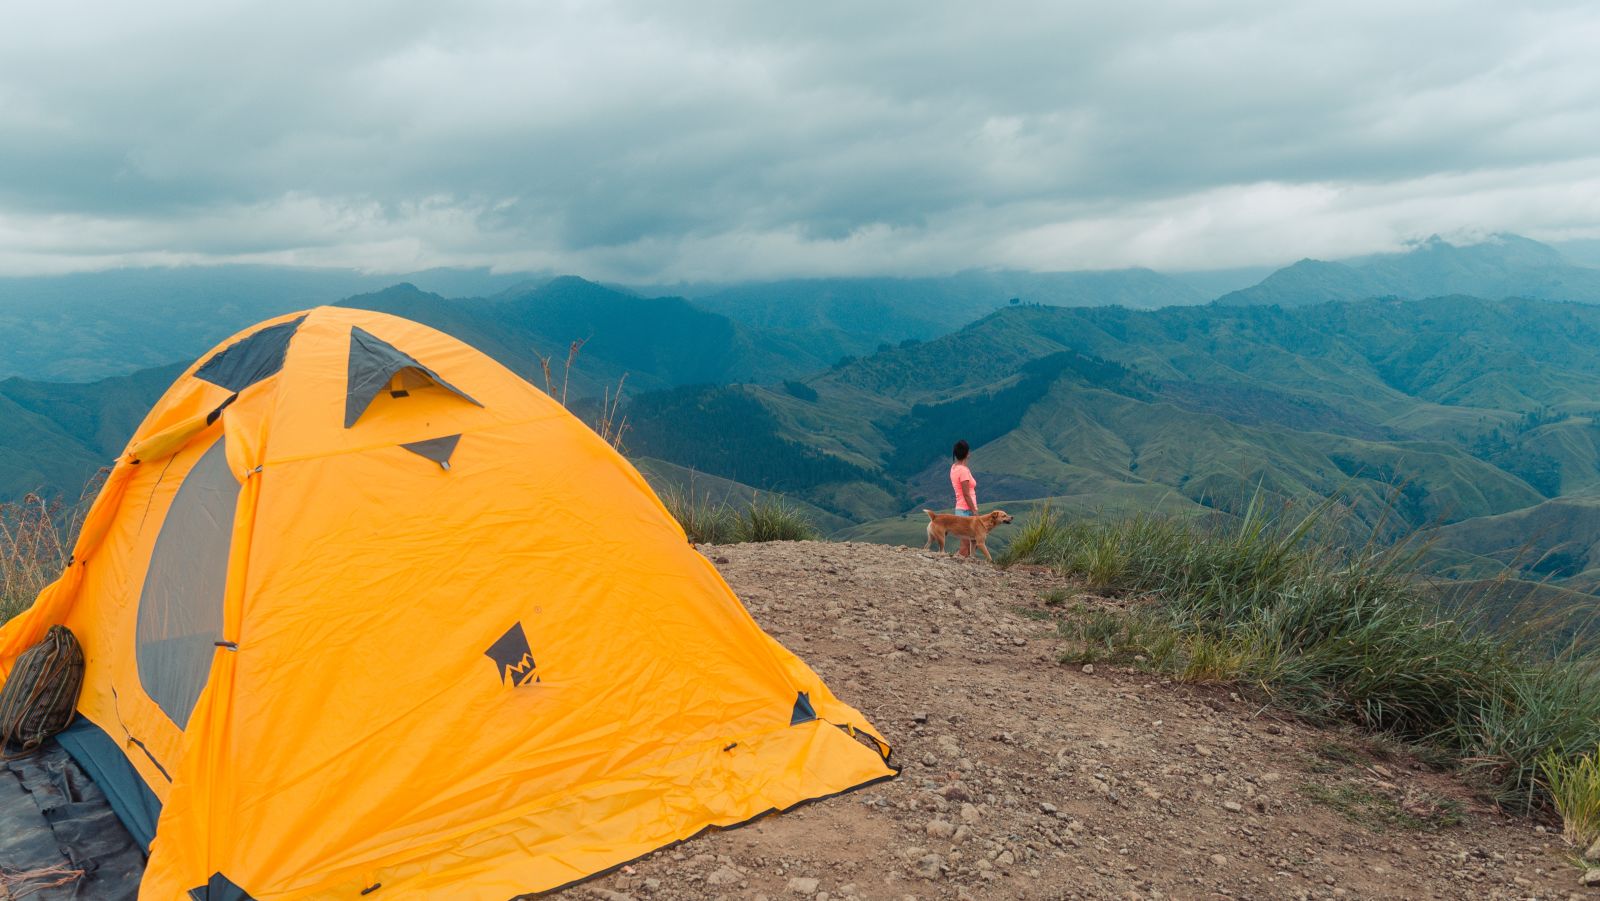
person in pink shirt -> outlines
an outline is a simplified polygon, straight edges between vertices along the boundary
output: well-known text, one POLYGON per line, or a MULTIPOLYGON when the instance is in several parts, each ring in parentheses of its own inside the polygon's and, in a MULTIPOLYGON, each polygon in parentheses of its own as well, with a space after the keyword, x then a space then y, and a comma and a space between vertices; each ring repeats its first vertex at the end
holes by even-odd
MULTIPOLYGON (((976 481, 967 463, 970 451, 968 443, 964 440, 960 440, 955 443, 953 450, 954 461, 950 469, 950 479, 955 495, 955 514, 965 516, 975 516, 977 511, 976 490, 976 481)), ((969 556, 972 550, 971 540, 963 539, 957 556, 969 556)))

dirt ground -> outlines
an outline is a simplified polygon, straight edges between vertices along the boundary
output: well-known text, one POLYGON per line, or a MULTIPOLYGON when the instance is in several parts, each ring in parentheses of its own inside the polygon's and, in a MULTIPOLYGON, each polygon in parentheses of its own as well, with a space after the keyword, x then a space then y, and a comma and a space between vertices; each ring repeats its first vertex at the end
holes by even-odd
POLYGON ((891 742, 903 771, 898 779, 682 844, 564 893, 564 897, 679 899, 1129 898, 1555 899, 1600 897, 1600 891, 1583 889, 1559 830, 1498 813, 1452 778, 1355 738, 1305 726, 1223 689, 1176 684, 1123 667, 1062 665, 1060 640, 1040 594, 1069 584, 1049 572, 1001 569, 912 549, 863 544, 803 542, 703 547, 763 626, 819 672, 837 694, 863 712, 891 742))

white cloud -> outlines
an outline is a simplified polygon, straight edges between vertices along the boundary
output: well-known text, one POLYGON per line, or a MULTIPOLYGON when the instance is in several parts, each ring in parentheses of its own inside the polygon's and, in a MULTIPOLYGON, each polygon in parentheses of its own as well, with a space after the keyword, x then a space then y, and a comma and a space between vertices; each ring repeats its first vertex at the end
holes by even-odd
POLYGON ((635 280, 947 271, 972 266, 1193 268, 1259 264, 1387 250, 1424 235, 1511 231, 1552 239, 1600 235, 1600 69, 1589 60, 1600 37, 1600 12, 1578 3, 1281 4, 1255 0, 1128 9, 1104 4, 817 4, 475 3, 82 4, 29 6, 0 36, 0 272, 48 272, 155 262, 273 261, 391 271, 450 264, 563 270, 635 280))

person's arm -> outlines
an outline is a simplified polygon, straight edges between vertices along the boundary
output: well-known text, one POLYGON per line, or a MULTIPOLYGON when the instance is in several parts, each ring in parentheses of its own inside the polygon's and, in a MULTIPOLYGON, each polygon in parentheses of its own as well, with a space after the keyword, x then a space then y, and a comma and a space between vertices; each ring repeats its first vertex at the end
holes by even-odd
POLYGON ((968 505, 968 509, 975 514, 977 506, 973 489, 975 482, 971 480, 964 480, 962 483, 962 489, 963 495, 968 505))

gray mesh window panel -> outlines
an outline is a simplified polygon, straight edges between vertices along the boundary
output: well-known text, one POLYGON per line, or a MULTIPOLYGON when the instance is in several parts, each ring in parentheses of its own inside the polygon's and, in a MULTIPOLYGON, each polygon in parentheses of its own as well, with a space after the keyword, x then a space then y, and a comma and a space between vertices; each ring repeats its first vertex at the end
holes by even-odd
POLYGON ((223 438, 218 438, 202 455, 178 489, 156 541, 140 597, 136 633, 136 661, 143 689, 181 730, 185 727, 209 675, 215 644, 221 639, 223 598, 227 574, 234 516, 240 486, 228 468, 223 438))

